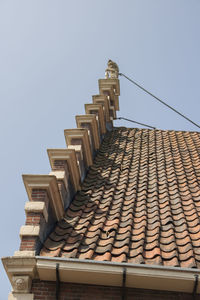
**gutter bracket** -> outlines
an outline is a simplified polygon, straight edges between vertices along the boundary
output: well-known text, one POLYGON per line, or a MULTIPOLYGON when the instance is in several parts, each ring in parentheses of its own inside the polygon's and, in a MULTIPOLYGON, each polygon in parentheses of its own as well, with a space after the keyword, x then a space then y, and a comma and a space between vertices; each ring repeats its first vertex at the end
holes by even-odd
POLYGON ((60 284, 59 269, 59 263, 57 263, 56 266, 56 300, 60 299, 59 298, 59 292, 60 284))
POLYGON ((122 289, 122 300, 126 300, 126 268, 124 268, 123 270, 123 274, 122 289))
POLYGON ((199 279, 198 275, 194 275, 195 279, 193 291, 193 300, 195 300, 196 296, 197 289, 198 285, 198 277, 199 279))

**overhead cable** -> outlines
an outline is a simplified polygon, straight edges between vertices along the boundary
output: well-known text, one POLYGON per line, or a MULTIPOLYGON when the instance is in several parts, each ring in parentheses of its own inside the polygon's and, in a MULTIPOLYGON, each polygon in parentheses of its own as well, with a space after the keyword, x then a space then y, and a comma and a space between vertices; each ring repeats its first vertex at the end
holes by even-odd
POLYGON ((129 119, 123 117, 119 117, 115 119, 117 119, 121 120, 121 119, 134 123, 147 127, 154 129, 157 129, 155 127, 142 123, 129 119))
POLYGON ((119 75, 124 77, 131 82, 141 89, 148 94, 164 105, 178 114, 191 123, 197 127, 200 128, 200 125, 199 125, 190 119, 186 116, 181 113, 171 106, 156 96, 154 95, 150 92, 137 83, 133 80, 129 78, 129 77, 122 73, 119 73, 119 75))

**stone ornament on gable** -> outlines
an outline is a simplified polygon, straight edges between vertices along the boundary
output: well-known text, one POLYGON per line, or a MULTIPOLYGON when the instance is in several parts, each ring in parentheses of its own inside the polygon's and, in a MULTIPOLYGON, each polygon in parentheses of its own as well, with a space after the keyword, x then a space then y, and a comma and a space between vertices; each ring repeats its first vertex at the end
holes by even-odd
POLYGON ((118 65, 114 62, 111 60, 109 60, 107 66, 108 66, 105 72, 105 77, 106 79, 111 78, 118 78, 119 70, 118 65))
POLYGON ((14 292, 17 293, 25 293, 29 292, 31 283, 30 277, 28 276, 13 276, 12 284, 14 292))
POLYGON ((17 278, 14 283, 15 285, 16 290, 24 290, 26 286, 26 284, 24 278, 17 278))

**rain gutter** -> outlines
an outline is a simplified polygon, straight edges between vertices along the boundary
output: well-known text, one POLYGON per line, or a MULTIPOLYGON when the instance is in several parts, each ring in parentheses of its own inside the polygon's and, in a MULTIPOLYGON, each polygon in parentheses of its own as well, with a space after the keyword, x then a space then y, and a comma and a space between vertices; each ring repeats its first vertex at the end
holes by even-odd
MULTIPOLYGON (((133 288, 137 288, 169 291, 191 293, 196 294, 200 293, 200 286, 198 283, 197 279, 200 275, 200 270, 198 269, 174 267, 170 267, 147 265, 143 265, 127 263, 105 262, 89 260, 83 260, 68 258, 55 258, 36 256, 36 268, 40 280, 51 281, 56 281, 56 266, 59 262, 59 281, 83 284, 90 284, 110 286, 117 286, 122 287, 123 291, 126 287, 133 288)), ((125 296, 124 291, 123 294, 125 296)))

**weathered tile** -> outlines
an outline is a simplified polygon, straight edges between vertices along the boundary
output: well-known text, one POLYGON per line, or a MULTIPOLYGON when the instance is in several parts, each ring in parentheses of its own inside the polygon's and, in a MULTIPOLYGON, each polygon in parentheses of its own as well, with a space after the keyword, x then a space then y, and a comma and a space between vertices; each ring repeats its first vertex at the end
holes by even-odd
POLYGON ((40 255, 49 256, 73 257, 81 259, 89 259, 142 264, 153 264, 166 266, 193 267, 200 267, 200 176, 200 134, 196 132, 183 132, 141 129, 114 128, 113 131, 107 133, 92 166, 90 168, 81 189, 77 194, 66 212, 64 219, 60 221, 45 243, 40 255))

